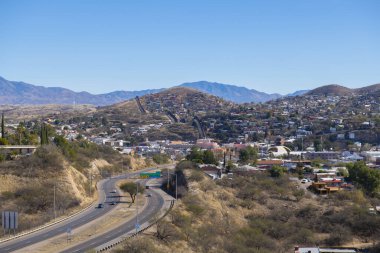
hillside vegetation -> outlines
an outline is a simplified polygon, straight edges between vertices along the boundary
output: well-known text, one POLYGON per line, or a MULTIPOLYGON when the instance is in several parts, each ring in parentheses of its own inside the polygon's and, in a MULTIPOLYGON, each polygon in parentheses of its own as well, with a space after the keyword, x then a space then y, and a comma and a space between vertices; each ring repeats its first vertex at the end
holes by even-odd
POLYGON ((19 211, 19 231, 29 229, 43 224, 57 217, 68 214, 91 203, 96 197, 96 182, 102 178, 133 169, 138 169, 149 165, 149 161, 129 156, 122 157, 119 153, 109 147, 96 145, 83 140, 70 142, 59 136, 55 136, 53 143, 40 146, 32 155, 0 162, 0 210, 6 210, 19 211), (55 191, 56 209, 54 214, 54 193, 55 191), (90 175, 94 180, 89 181, 90 175))
MULTIPOLYGON (((374 243, 378 243, 380 236, 380 218, 367 211, 372 201, 359 190, 348 192, 342 192, 322 198, 306 192, 299 188, 296 182, 289 180, 287 175, 273 177, 265 173, 247 176, 236 176, 232 179, 225 179, 218 181, 213 181, 197 169, 189 167, 188 161, 186 166, 179 166, 183 168, 189 168, 184 170, 188 184, 188 191, 177 203, 166 219, 158 224, 155 229, 141 237, 127 241, 121 249, 114 252, 176 252, 191 253, 195 252, 242 253, 291 252, 295 245, 351 246, 356 245, 370 247, 374 243)), ((375 248, 372 252, 378 252, 375 248)))

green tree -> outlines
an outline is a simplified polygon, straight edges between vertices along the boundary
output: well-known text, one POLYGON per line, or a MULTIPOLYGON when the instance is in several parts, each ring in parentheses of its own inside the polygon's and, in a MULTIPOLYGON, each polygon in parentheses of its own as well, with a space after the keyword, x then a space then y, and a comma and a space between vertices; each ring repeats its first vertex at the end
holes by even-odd
POLYGON ((351 181, 362 187, 368 195, 374 195, 379 192, 380 184, 380 172, 376 170, 368 168, 364 162, 360 161, 361 162, 356 162, 353 164, 348 164, 347 167, 349 175, 348 178, 351 181))
POLYGON ((277 165, 274 165, 269 171, 271 177, 279 177, 283 175, 285 171, 285 168, 282 167, 277 165))
POLYGON ((239 158, 242 163, 251 163, 256 164, 258 156, 257 149, 254 148, 250 146, 249 146, 244 149, 241 149, 239 152, 239 158))
POLYGON ((203 163, 203 152, 197 147, 193 147, 191 150, 190 154, 186 157, 187 160, 199 163, 203 163))
POLYGON ((41 145, 45 145, 49 144, 48 134, 48 130, 46 125, 44 122, 41 127, 40 136, 41 141, 41 145))
POLYGON ((0 138, 0 145, 8 145, 9 144, 8 140, 4 138, 0 138))
POLYGON ((121 185, 120 188, 123 192, 129 193, 129 194, 131 198, 132 202, 134 204, 137 193, 143 193, 145 188, 138 183, 130 182, 126 182, 121 185))
POLYGON ((4 117, 4 113, 2 113, 1 126, 1 132, 2 136, 0 137, 5 138, 5 128, 4 117))
POLYGON ((168 163, 169 159, 168 155, 164 154, 154 154, 152 158, 155 163, 158 164, 163 164, 168 163))
POLYGON ((208 150, 207 150, 203 152, 203 156, 202 159, 203 163, 208 164, 213 164, 218 165, 218 162, 215 157, 212 151, 208 150))
POLYGON ((230 159, 227 163, 226 169, 228 174, 229 171, 230 172, 236 168, 236 167, 230 159))

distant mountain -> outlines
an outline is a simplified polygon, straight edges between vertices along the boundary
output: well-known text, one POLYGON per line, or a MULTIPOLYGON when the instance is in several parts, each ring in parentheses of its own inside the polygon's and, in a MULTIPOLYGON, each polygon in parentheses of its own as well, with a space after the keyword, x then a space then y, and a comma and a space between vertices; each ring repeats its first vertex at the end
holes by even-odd
POLYGON ((80 104, 107 105, 112 104, 133 98, 136 96, 140 96, 161 91, 163 89, 158 89, 135 91, 116 91, 109 93, 96 95, 85 92, 75 92, 68 89, 57 87, 48 87, 38 86, 22 82, 10 81, 0 77, 0 104, 71 104, 75 103, 80 104))
POLYGON ((287 94, 286 97, 290 97, 301 96, 309 92, 311 90, 301 90, 291 93, 287 94))
POLYGON ((194 82, 181 84, 180 86, 184 87, 188 87, 216 96, 220 97, 224 99, 237 103, 260 102, 264 102, 282 97, 282 95, 278 94, 269 94, 252 89, 250 89, 243 87, 232 85, 213 82, 200 81, 198 82, 194 82))
MULTIPOLYGON (((139 96, 157 93, 168 89, 152 89, 136 91, 116 91, 108 93, 95 95, 87 92, 75 92, 68 89, 57 87, 46 87, 29 84, 24 82, 10 81, 0 77, 0 104, 8 104, 12 105, 23 104, 29 104, 34 105, 41 104, 90 104, 100 106, 115 104, 139 96)), ((233 85, 213 82, 201 81, 198 82, 184 83, 178 86, 190 88, 212 95, 216 96, 235 103, 265 102, 283 97, 281 94, 269 94, 252 89, 233 85)), ((312 95, 343 95, 362 94, 380 91, 380 84, 373 85, 357 89, 351 89, 338 85, 328 85, 317 88, 313 90, 301 90, 285 96, 300 96, 305 94, 312 95)))
POLYGON ((355 89, 351 89, 340 85, 332 84, 333 85, 328 85, 319 87, 306 93, 308 95, 330 95, 341 96, 362 95, 366 95, 364 94, 379 92, 380 90, 380 84, 376 84, 355 89))

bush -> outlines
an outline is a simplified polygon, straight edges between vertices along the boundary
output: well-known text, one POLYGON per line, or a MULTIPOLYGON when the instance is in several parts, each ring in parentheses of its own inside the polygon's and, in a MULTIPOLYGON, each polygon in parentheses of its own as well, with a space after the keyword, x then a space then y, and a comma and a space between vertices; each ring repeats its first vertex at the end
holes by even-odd
POLYGON ((191 161, 183 161, 179 162, 176 166, 176 171, 179 171, 187 169, 196 169, 197 167, 195 163, 191 161))
POLYGON ((168 155, 164 154, 154 154, 152 158, 155 163, 158 164, 165 164, 169 162, 169 158, 168 155))
POLYGON ((193 170, 195 171, 191 171, 191 174, 188 179, 190 180, 188 181, 194 181, 201 182, 204 178, 204 173, 201 171, 193 170))
POLYGON ((122 246, 122 249, 115 250, 112 252, 117 253, 148 253, 146 252, 153 253, 161 253, 161 251, 157 249, 151 239, 140 237, 129 238, 122 246))
POLYGON ((346 227, 340 226, 338 225, 334 227, 334 232, 329 234, 331 235, 327 238, 324 242, 326 245, 331 246, 338 246, 343 244, 352 240, 352 238, 351 231, 346 227))
POLYGON ((285 168, 284 168, 280 166, 274 165, 269 171, 271 177, 279 177, 283 175, 285 171, 285 168))

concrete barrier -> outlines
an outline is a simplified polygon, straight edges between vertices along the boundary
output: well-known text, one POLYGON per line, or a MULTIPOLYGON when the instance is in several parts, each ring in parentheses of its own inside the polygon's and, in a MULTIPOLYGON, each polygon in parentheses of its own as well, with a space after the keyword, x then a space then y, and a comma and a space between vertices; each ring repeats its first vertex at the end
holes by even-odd
POLYGON ((96 250, 97 253, 104 252, 118 245, 124 241, 130 238, 132 238, 142 233, 156 224, 164 218, 166 217, 173 207, 175 202, 175 200, 171 200, 170 206, 169 207, 163 216, 162 216, 158 219, 152 223, 151 223, 142 229, 137 232, 136 232, 131 235, 125 237, 121 237, 111 241, 110 242, 99 247, 96 250))

